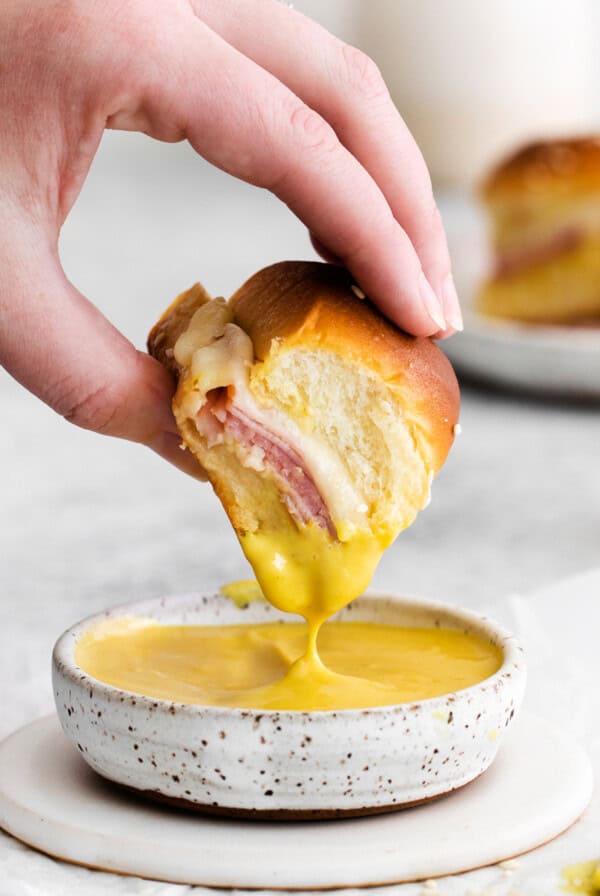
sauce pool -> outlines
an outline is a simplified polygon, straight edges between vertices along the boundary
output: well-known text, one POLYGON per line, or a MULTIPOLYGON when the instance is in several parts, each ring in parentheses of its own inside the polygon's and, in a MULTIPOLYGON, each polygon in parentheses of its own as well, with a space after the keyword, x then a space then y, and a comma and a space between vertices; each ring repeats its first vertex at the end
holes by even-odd
POLYGON ((362 622, 331 622, 322 626, 318 640, 311 645, 310 627, 301 623, 274 623, 217 626, 163 625, 140 617, 104 621, 82 635, 75 647, 75 659, 80 668, 100 681, 135 693, 181 703, 272 710, 335 710, 364 708, 417 701, 450 693, 475 684, 496 673, 502 662, 502 650, 481 637, 459 631, 433 628, 410 628, 362 622))

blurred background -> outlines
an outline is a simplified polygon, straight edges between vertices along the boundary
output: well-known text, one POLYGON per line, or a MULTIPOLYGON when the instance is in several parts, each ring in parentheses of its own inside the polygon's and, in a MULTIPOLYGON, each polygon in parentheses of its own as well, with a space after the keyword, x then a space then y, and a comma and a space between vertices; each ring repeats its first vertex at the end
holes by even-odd
POLYGON ((506 0, 484 3, 473 0, 452 0, 451 4, 432 0, 338 0, 302 0, 293 5, 321 22, 330 30, 369 53, 379 65, 395 101, 424 154, 437 187, 472 187, 495 162, 523 143, 535 139, 600 131, 600 5, 594 0, 526 0, 506 0))
MULTIPOLYGON (((192 482, 142 447, 75 430, 0 371, 0 397, 5 417, 0 448, 3 518, 0 528, 0 707, 0 736, 52 706, 48 670, 51 645, 63 629, 82 616, 122 602, 169 592, 210 588, 250 573, 223 512, 208 486, 192 482)), ((600 130, 600 5, 590 0, 479 2, 475 0, 376 0, 307 1, 294 4, 345 39, 367 50, 383 69, 396 103, 424 150, 450 230, 452 197, 465 196, 489 165, 526 138, 600 130)), ((463 388, 462 434, 433 489, 432 505, 384 557, 374 586, 490 610, 508 593, 527 590, 597 564, 600 527, 600 416, 595 408, 566 401, 539 401, 467 385, 463 388)), ((228 295, 259 267, 284 258, 315 258, 303 226, 272 196, 234 180, 200 160, 186 144, 163 145, 138 135, 108 132, 102 144, 85 187, 63 230, 61 252, 67 274, 138 347, 144 347, 147 331, 174 296, 199 278, 213 294, 228 295)))

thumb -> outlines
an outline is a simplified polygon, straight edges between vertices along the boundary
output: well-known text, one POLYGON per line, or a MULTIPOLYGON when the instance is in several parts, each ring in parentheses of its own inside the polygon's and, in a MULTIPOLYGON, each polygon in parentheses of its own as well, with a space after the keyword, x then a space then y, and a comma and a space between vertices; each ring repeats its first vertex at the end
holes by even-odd
POLYGON ((23 385, 69 421, 83 428, 145 444, 191 475, 202 476, 201 468, 192 456, 179 448, 180 441, 170 405, 175 385, 169 373, 154 359, 136 349, 66 278, 56 252, 42 238, 37 244, 24 223, 21 234, 13 230, 14 243, 3 262, 3 289, 0 295, 0 363, 23 385))

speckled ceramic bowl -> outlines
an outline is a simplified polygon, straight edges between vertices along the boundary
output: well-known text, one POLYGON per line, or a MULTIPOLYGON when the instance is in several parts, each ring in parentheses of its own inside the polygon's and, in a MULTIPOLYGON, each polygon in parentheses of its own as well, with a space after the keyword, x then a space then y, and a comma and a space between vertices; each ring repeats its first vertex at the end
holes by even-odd
POLYGON ((525 668, 522 650, 515 638, 488 620, 441 604, 380 595, 361 597, 339 613, 337 619, 414 626, 440 626, 480 634, 501 647, 505 660, 497 673, 480 683, 455 693, 414 703, 339 712, 261 711, 179 704, 122 691, 92 678, 74 663, 74 646, 82 633, 103 619, 125 615, 143 615, 167 624, 227 624, 290 619, 262 601, 240 609, 219 594, 192 594, 130 604, 86 620, 67 631, 57 642, 53 656, 53 682, 57 711, 65 733, 91 767, 103 777, 153 797, 216 814, 264 818, 299 819, 363 815, 384 812, 436 798, 471 782, 489 767, 522 700, 525 684, 525 668))

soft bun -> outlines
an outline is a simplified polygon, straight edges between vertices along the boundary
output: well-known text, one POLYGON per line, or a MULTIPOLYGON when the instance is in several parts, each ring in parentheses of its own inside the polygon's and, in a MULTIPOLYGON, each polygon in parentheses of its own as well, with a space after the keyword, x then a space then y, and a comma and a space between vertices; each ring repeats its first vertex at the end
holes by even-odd
POLYGON ((488 175, 481 187, 482 198, 487 202, 518 200, 525 200, 539 194, 546 199, 549 193, 562 197, 568 192, 583 192, 600 190, 600 136, 584 136, 582 137, 540 141, 526 145, 503 161, 488 175))
POLYGON ((172 406, 185 443, 204 467, 239 534, 306 522, 289 492, 299 488, 320 525, 328 525, 315 511, 315 499, 306 482, 281 475, 282 452, 289 446, 320 494, 329 513, 332 538, 344 538, 361 526, 384 534, 389 542, 428 501, 430 482, 445 460, 452 443, 459 410, 459 390, 451 365, 430 339, 409 336, 392 325, 367 301, 356 297, 349 274, 337 266, 311 262, 285 262, 267 267, 248 280, 225 305, 224 300, 210 300, 199 284, 179 297, 149 334, 149 351, 177 375, 178 387, 172 406), (224 433, 213 427, 214 420, 227 420, 224 433), (205 420, 211 399, 216 404, 208 425, 205 420), (249 435, 248 421, 257 423, 257 437, 249 435), (272 458, 264 433, 275 439, 272 458), (238 353, 239 363, 232 363, 231 352, 238 353))
POLYGON ((547 141, 527 146, 499 165, 483 184, 481 194, 491 218, 493 247, 495 256, 491 275, 481 288, 478 301, 479 310, 488 315, 534 323, 576 324, 600 319, 600 137, 582 137, 547 141))
POLYGON ((422 447, 428 456, 431 469, 436 473, 442 466, 452 445, 459 409, 459 389, 452 367, 443 352, 428 338, 410 336, 393 325, 367 300, 360 300, 352 290, 353 281, 348 273, 340 267, 312 262, 283 262, 263 269, 247 281, 231 298, 235 319, 251 338, 257 358, 266 361, 272 348, 290 350, 292 346, 328 350, 372 371, 385 383, 397 400, 399 409, 416 424, 424 438, 422 447))

